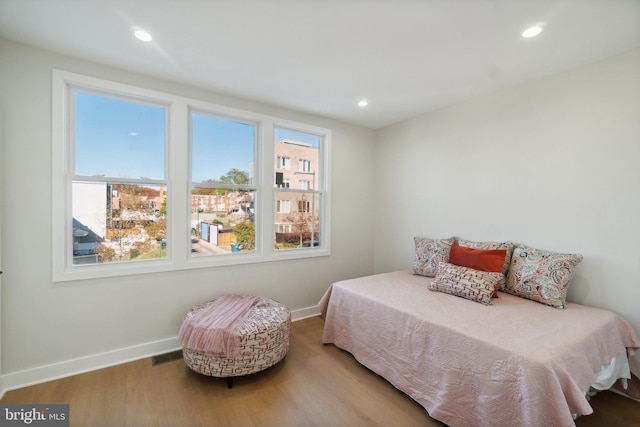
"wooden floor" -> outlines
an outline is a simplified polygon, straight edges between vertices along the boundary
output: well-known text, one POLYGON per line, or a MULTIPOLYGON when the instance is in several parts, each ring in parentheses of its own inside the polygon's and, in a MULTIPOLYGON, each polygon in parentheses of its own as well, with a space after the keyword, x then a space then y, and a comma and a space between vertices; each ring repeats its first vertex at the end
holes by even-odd
MULTIPOLYGON (((322 319, 315 317, 293 323, 289 354, 280 364, 260 373, 236 379, 232 389, 228 389, 226 380, 201 376, 190 371, 181 359, 153 366, 151 360, 147 359, 7 392, 0 403, 70 404, 70 425, 74 427, 123 426, 142 427, 221 426, 445 426, 430 418, 423 408, 380 377, 358 364, 351 355, 333 346, 321 344, 322 319)), ((577 419, 576 426, 640 427, 640 403, 609 392, 602 392, 592 399, 595 414, 577 419)))

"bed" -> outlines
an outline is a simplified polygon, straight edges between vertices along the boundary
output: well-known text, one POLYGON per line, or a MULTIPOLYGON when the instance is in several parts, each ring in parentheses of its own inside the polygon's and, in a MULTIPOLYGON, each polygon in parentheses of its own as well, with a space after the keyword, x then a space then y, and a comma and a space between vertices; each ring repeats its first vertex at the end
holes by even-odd
POLYGON ((608 389, 617 378, 639 377, 631 356, 640 346, 640 341, 626 320, 610 311, 569 303, 561 310, 502 291, 488 306, 442 292, 430 292, 429 285, 435 278, 414 274, 410 271, 397 271, 333 283, 321 299, 319 307, 324 320, 323 343, 332 344, 351 353, 360 363, 378 374, 422 405, 432 417, 451 426, 575 426, 574 417, 592 413, 587 394, 593 384, 608 389))

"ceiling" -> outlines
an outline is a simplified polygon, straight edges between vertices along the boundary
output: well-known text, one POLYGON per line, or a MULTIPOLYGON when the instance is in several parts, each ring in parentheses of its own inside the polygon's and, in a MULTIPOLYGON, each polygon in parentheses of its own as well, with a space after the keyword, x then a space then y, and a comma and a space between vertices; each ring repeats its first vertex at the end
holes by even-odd
POLYGON ((640 0, 225 0, 0 0, 0 37, 100 63, 252 100, 268 103, 376 129, 457 102, 590 63, 640 46, 640 0), (519 35, 533 23, 544 23, 543 33, 527 40, 519 35), (134 28, 146 29, 154 38, 147 44, 131 36, 134 28), (356 106, 361 97, 370 100, 366 109, 356 106))

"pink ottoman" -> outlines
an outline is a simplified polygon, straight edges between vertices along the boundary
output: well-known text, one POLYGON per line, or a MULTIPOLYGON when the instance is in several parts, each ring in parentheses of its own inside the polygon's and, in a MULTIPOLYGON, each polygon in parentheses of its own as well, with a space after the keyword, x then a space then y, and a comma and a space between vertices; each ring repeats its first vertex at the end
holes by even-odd
MULTIPOLYGON (((238 356, 233 358, 227 358, 197 350, 183 347, 183 355, 185 362, 189 368, 198 373, 209 376, 228 378, 228 387, 232 388, 232 377, 242 376, 258 372, 273 366, 285 357, 288 350, 291 324, 291 312, 285 305, 269 299, 267 304, 253 307, 245 319, 241 327, 240 351, 238 356)), ((196 306, 187 313, 185 319, 189 318, 212 303, 214 301, 196 306)))

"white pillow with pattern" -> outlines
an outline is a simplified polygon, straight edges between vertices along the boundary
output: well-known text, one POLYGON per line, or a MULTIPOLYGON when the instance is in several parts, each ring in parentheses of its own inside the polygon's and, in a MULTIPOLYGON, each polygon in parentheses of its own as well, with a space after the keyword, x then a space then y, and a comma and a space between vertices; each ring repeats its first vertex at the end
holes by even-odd
POLYGON ((568 286, 574 274, 576 267, 582 260, 583 256, 579 254, 565 254, 535 249, 523 246, 519 246, 514 249, 506 283, 506 292, 551 306, 562 309, 566 307, 566 298, 568 286))
POLYGON ((492 297, 495 287, 502 276, 501 272, 486 272, 443 262, 440 262, 438 267, 435 278, 429 285, 429 290, 434 291, 441 292, 460 297, 486 305, 490 305, 492 297))
POLYGON ((413 265, 413 274, 430 277, 434 277, 438 266, 438 262, 448 262, 451 247, 454 242, 454 238, 444 239, 432 239, 428 238, 414 237, 415 249, 415 257, 413 265))

